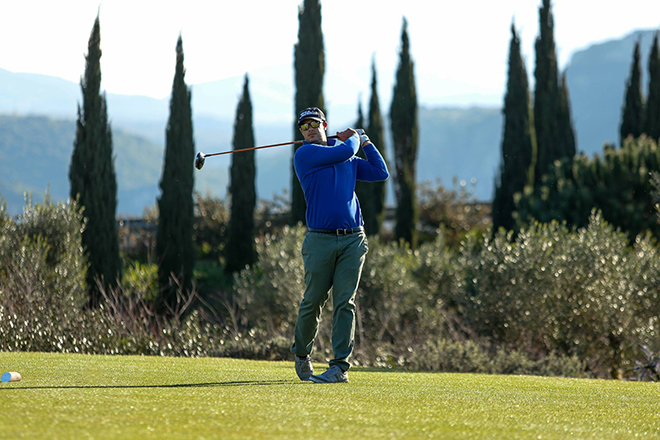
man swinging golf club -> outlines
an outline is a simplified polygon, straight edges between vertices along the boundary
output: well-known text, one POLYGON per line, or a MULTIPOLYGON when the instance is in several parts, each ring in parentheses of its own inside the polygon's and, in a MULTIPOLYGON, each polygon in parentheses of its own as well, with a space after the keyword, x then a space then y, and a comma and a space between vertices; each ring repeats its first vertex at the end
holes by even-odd
POLYGON ((306 218, 308 229, 302 248, 305 273, 305 292, 299 308, 292 351, 295 355, 295 369, 300 379, 321 383, 348 382, 349 357, 354 347, 355 319, 355 298, 368 247, 360 205, 354 191, 356 180, 373 182, 386 180, 389 176, 387 167, 380 153, 362 130, 357 131, 351 128, 337 133, 338 141, 328 139, 326 132, 327 122, 324 114, 319 108, 311 107, 299 112, 298 125, 305 141, 297 150, 294 157, 295 172, 301 184, 307 205, 306 218), (334 357, 329 363, 329 367, 323 374, 314 375, 310 356, 318 329, 321 311, 329 297, 329 292, 332 287, 334 310, 332 334, 334 357), (361 145, 367 160, 355 156, 361 145))

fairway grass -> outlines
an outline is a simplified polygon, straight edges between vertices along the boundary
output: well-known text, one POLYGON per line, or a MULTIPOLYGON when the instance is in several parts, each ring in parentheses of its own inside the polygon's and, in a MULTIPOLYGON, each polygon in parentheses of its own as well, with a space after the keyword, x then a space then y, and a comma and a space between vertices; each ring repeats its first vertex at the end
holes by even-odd
MULTIPOLYGON (((631 382, 537 377, 351 370, 349 384, 316 384, 298 381, 292 362, 269 362, 214 358, 178 358, 27 353, 0 353, 0 372, 17 371, 24 377, 21 382, 0 384, 0 438, 5 439, 330 439, 404 439, 427 438, 512 439, 597 439, 660 438, 660 384, 631 382)), ((326 366, 315 363, 316 370, 321 373, 326 366)))

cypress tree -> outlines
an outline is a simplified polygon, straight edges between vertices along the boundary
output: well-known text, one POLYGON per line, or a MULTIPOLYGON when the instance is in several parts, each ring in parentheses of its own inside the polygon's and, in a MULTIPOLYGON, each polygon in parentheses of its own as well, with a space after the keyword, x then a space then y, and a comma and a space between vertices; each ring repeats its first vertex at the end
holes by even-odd
POLYGON ((176 47, 176 65, 171 97, 169 118, 166 130, 166 141, 164 165, 160 183, 161 195, 158 200, 159 216, 156 240, 156 254, 159 265, 158 278, 161 294, 158 305, 161 311, 170 311, 176 305, 178 289, 184 292, 191 292, 195 252, 193 237, 194 215, 193 196, 194 178, 192 165, 195 156, 194 147, 191 102, 191 93, 185 81, 184 54, 180 35, 176 47))
MULTIPOLYGON (((387 165, 387 160, 384 131, 384 124, 382 118, 377 88, 377 80, 375 60, 372 60, 372 70, 371 93, 369 108, 369 118, 367 127, 365 128, 372 142, 379 150, 387 165)), ((386 191, 386 182, 374 182, 369 185, 372 188, 375 214, 374 219, 377 222, 371 227, 375 234, 379 232, 384 218, 386 191)))
POLYGON ((647 99, 645 123, 645 133, 651 138, 657 141, 660 139, 660 51, 658 39, 658 32, 656 32, 654 38, 653 44, 649 58, 649 90, 647 99))
POLYGON ((620 145, 623 145, 623 141, 629 136, 636 138, 642 134, 644 128, 643 121, 644 108, 642 95, 640 42, 638 40, 635 45, 630 76, 627 81, 626 86, 625 100, 622 110, 622 119, 620 129, 620 145))
POLYGON ((570 159, 574 155, 575 143, 570 143, 571 136, 574 140, 574 134, 566 134, 574 129, 563 120, 561 107, 562 95, 557 64, 554 37, 554 21, 552 13, 550 0, 543 0, 543 5, 539 8, 540 34, 535 43, 536 62, 535 75, 534 118, 537 146, 534 176, 537 187, 541 182, 542 178, 554 161, 566 157, 570 159))
MULTIPOLYGON (((296 90, 295 99, 294 139, 299 140, 303 139, 297 125, 297 113, 308 107, 317 107, 323 110, 327 114, 324 103, 323 90, 323 82, 325 66, 323 35, 321 25, 321 6, 319 0, 304 0, 303 4, 299 9, 299 19, 298 42, 294 47, 294 65, 296 90)), ((291 192, 291 225, 301 222, 305 225, 305 215, 306 205, 303 192, 294 170, 292 157, 291 168, 291 177, 292 181, 291 192)), ((294 155, 300 144, 293 146, 294 155)))
POLYGON ((512 23, 509 56, 508 79, 503 111, 504 115, 504 125, 501 152, 502 153, 498 179, 496 180, 492 214, 494 231, 501 227, 509 230, 514 229, 515 223, 513 215, 515 209, 514 194, 523 192, 525 185, 529 183, 529 173, 533 172, 534 134, 532 123, 529 87, 526 68, 520 52, 520 40, 512 23))
POLYGON ((82 234, 82 241, 89 263, 86 279, 90 293, 89 306, 93 308, 99 305, 101 297, 98 282, 103 289, 115 287, 121 275, 121 265, 116 224, 117 188, 116 176, 114 168, 112 135, 108 120, 105 94, 100 94, 101 76, 100 60, 102 53, 100 46, 100 23, 97 15, 89 40, 85 72, 81 80, 83 103, 78 105, 78 117, 69 174, 71 199, 79 198, 79 203, 84 209, 83 214, 88 220, 87 225, 82 234))
MULTIPOLYGON (((364 222, 365 232, 369 235, 378 234, 378 222, 375 210, 375 202, 373 190, 373 183, 369 182, 357 181, 356 183, 355 190, 363 217, 364 222)), ((361 103, 358 103, 358 118, 354 126, 357 128, 361 128, 365 127, 361 103)), ((367 158, 361 147, 358 152, 357 156, 365 159, 367 158)))
POLYGON ((395 238, 399 240, 404 239, 414 250, 417 245, 417 233, 416 226, 419 215, 416 200, 416 164, 418 145, 418 112, 416 90, 414 74, 414 64, 411 58, 407 28, 407 21, 404 17, 402 26, 400 58, 396 74, 396 79, 390 111, 391 126, 395 158, 396 174, 395 184, 397 204, 396 211, 395 238))
POLYGON ((566 158, 573 158, 576 153, 576 144, 570 105, 570 100, 566 76, 566 71, 562 75, 560 85, 560 90, 559 109, 558 107, 559 114, 558 118, 560 130, 559 135, 560 144, 563 148, 561 157, 566 158))
MULTIPOLYGON (((256 193, 255 182, 256 176, 255 155, 253 150, 232 155, 229 189, 231 196, 230 220, 228 230, 228 239, 225 251, 225 272, 233 273, 253 264, 257 258, 254 235, 255 231, 254 213, 256 204, 256 193)), ((252 119, 252 106, 249 91, 249 80, 246 74, 243 92, 237 107, 234 130, 233 146, 234 150, 254 147, 254 139, 252 119)))

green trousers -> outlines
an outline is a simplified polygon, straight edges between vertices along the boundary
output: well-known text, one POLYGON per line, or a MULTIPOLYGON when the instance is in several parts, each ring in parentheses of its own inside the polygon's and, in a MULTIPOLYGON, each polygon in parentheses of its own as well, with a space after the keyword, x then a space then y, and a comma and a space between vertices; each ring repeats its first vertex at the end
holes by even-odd
POLYGON ((312 352, 314 341, 318 333, 321 312, 329 297, 329 292, 332 287, 334 311, 332 333, 332 342, 334 357, 330 362, 330 366, 337 365, 345 371, 349 369, 350 365, 347 360, 353 351, 356 319, 355 300, 357 290, 368 248, 367 238, 364 232, 340 236, 308 232, 303 242, 302 253, 304 263, 306 288, 299 309, 295 332, 295 338, 292 350, 294 354, 303 357, 312 352))

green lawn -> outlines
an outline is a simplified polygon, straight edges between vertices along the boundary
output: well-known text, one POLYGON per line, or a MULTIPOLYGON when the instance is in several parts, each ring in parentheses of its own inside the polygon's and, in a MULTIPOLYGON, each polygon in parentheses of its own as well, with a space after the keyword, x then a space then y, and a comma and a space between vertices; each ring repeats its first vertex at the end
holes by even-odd
MULTIPOLYGON (((177 358, 73 355, 29 353, 0 353, 0 372, 17 371, 24 377, 21 382, 0 384, 0 439, 152 439, 171 438, 210 439, 262 439, 266 438, 315 439, 441 438, 554 439, 660 438, 660 384, 652 383, 531 377, 351 370, 349 384, 322 385, 297 381, 292 362, 264 362, 214 358, 177 358)), ((324 365, 316 364, 317 371, 323 371, 324 365)))

